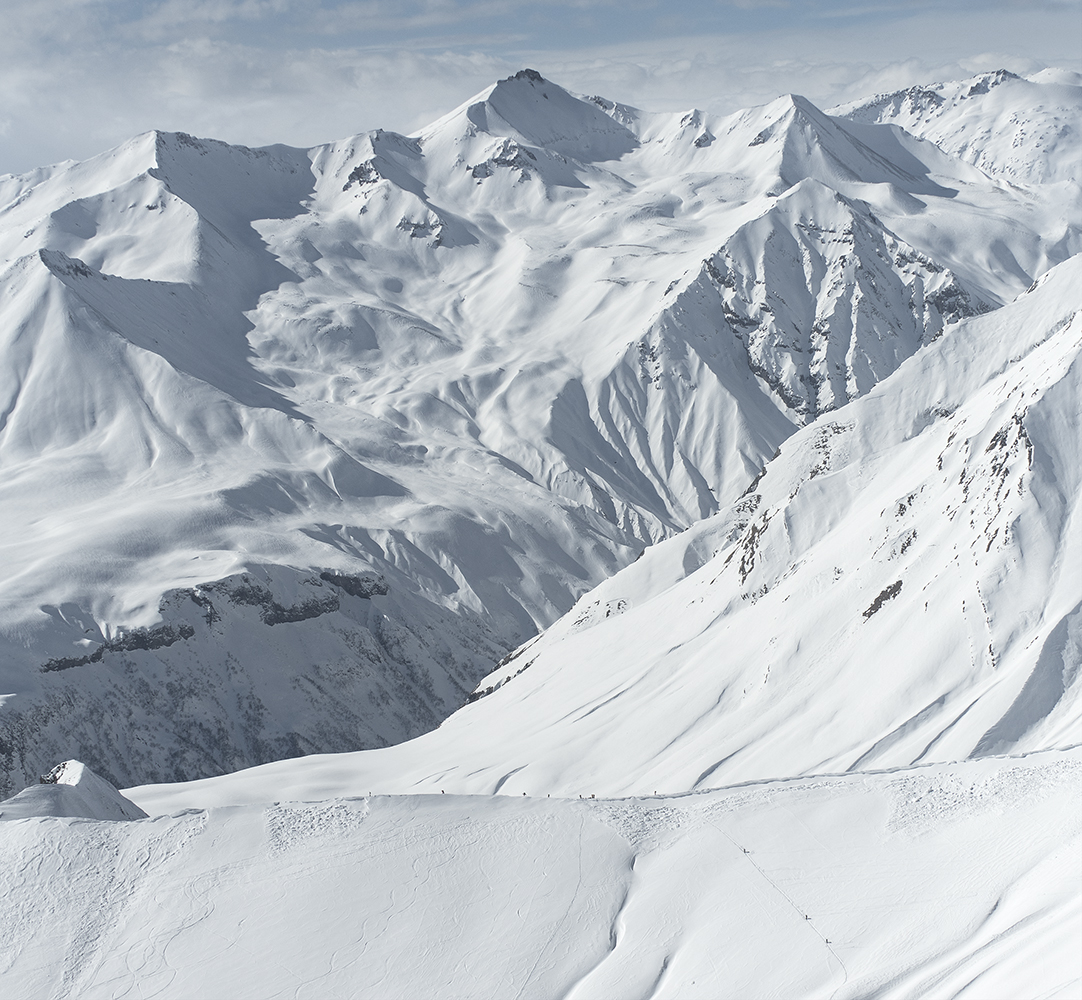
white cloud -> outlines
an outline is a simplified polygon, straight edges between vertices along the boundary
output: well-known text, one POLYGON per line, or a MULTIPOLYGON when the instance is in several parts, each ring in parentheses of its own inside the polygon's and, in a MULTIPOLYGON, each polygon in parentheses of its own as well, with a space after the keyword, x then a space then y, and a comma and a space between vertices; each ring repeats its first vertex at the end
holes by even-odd
MULTIPOLYGON (((1050 64, 1082 69, 1078 4, 1010 4, 985 17, 957 9, 930 13, 921 2, 906 17, 852 22, 834 18, 796 24, 786 10, 748 15, 767 17, 772 30, 712 31, 659 40, 646 30, 628 41, 631 12, 662 10, 653 0, 570 0, 557 6, 571 18, 577 9, 603 32, 586 45, 570 27, 554 38, 535 27, 539 8, 551 20, 555 6, 510 0, 494 3, 452 3, 446 0, 392 4, 384 0, 334 4, 323 0, 207 0, 125 4, 110 0, 63 0, 37 5, 0 1, 0 170, 20 170, 68 157, 83 158, 152 127, 182 130, 254 145, 280 141, 304 146, 377 126, 413 131, 498 78, 528 65, 575 91, 599 93, 645 107, 674 108, 696 105, 721 112, 763 102, 786 90, 802 93, 823 106, 870 93, 999 67, 1027 70, 1050 64), (623 34, 604 40, 604 27, 619 23, 623 34), (374 21, 384 33, 365 35, 363 25, 374 21), (483 14, 485 32, 466 30, 472 23, 483 14)), ((745 16, 731 5, 709 0, 710 9, 745 16)))
POLYGON ((784 92, 799 92, 823 107, 870 94, 965 76, 1001 67, 1024 73, 1052 64, 1076 69, 1082 56, 1082 38, 1074 30, 1075 12, 1046 11, 1039 19, 1030 11, 1000 10, 995 18, 976 20, 960 12, 938 14, 934 19, 920 13, 885 24, 820 27, 758 34, 673 39, 651 44, 623 45, 581 53, 529 52, 542 72, 574 90, 602 91, 625 102, 649 107, 674 108, 696 105, 721 113, 770 100, 784 92))

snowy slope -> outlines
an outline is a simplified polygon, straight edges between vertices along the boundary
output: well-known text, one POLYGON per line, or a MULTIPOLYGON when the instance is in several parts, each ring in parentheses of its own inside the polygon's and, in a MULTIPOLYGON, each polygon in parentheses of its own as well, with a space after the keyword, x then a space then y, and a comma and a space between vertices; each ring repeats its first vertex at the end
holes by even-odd
POLYGON ((135 801, 155 810, 303 796, 425 791, 626 795, 676 792, 774 777, 888 767, 1030 751, 1082 743, 1082 548, 1081 310, 1081 256, 1060 265, 1008 307, 956 326, 843 412, 823 416, 789 439, 742 498, 714 517, 652 548, 638 561, 585 596, 565 617, 515 653, 479 686, 477 699, 424 737, 386 750, 281 762, 236 775, 132 792, 135 801))
POLYGON ((176 133, 149 133, 91 160, 0 179, 0 501, 5 527, 0 564, 0 754, 10 790, 72 753, 118 784, 213 774, 295 753, 386 745, 432 727, 458 704, 495 661, 645 549, 730 505, 796 427, 865 394, 953 321, 1002 305, 1081 246, 1079 221, 1040 188, 1016 189, 894 127, 832 119, 798 96, 730 116, 645 114, 600 98, 579 99, 528 70, 498 83, 411 138, 379 130, 306 151, 277 146, 255 151, 176 133), (321 575, 380 580, 387 593, 355 597, 321 575), (230 598, 253 573, 267 592, 254 604, 230 598))
POLYGON ((859 101, 830 110, 831 114, 854 121, 895 124, 913 135, 935 142, 945 151, 988 172, 1021 184, 1042 184, 1082 180, 1082 166, 1078 153, 1082 107, 1082 76, 1072 71, 1046 69, 1029 77, 1021 77, 1003 69, 968 79, 912 88, 859 101))
POLYGON ((410 137, 379 131, 308 150, 240 147, 153 132, 92 160, 0 179, 0 753, 8 798, 0 804, 0 975, 12 996, 734 997, 1078 997, 1082 599, 1082 252, 1079 185, 1064 165, 1078 128, 1050 141, 1078 81, 1000 76, 935 88, 934 116, 885 98, 829 116, 796 95, 730 116, 647 114, 602 98, 579 98, 524 70, 410 137), (1017 114, 1011 150, 996 140, 1017 114))
POLYGON ((72 760, 59 764, 46 775, 41 776, 39 784, 29 786, 11 798, 0 802, 0 819, 9 821, 34 817, 74 817, 114 821, 146 818, 146 814, 81 762, 72 760))
POLYGON ((191 811, 123 824, 32 818, 4 824, 0 844, 0 950, 6 995, 32 997, 380 997, 666 998, 859 997, 1075 997, 1082 982, 1077 864, 1080 846, 1079 752, 1075 750, 901 770, 762 783, 680 797, 589 800, 526 797, 378 796, 191 811))

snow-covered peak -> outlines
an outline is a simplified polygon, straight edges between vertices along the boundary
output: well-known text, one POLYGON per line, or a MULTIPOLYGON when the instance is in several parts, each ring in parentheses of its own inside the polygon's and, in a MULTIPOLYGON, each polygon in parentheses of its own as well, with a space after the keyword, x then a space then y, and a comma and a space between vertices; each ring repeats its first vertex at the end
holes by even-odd
POLYGON ((1048 67, 1037 72, 1025 76, 1024 78, 1034 83, 1082 87, 1082 73, 1064 68, 1048 67))
MULTIPOLYGON (((645 115, 641 110, 630 105, 617 102, 603 96, 596 95, 576 95, 581 99, 595 105, 616 121, 637 133, 637 128, 645 115)), ((699 114, 696 110, 690 114, 699 114)))
MULTIPOLYGON (((1080 227, 1061 195, 1010 187, 896 126, 834 119, 797 95, 723 118, 697 111, 651 115, 599 98, 579 98, 526 71, 499 82, 416 137, 378 130, 304 151, 280 147, 253 150, 177 133, 151 132, 93 160, 0 182, 12 196, 0 212, 0 461, 7 542, 0 577, 0 680, 6 676, 0 732, 33 771, 69 751, 67 727, 86 697, 105 715, 104 698, 140 698, 126 664, 135 656, 143 673, 190 668, 212 689, 239 670, 264 699, 261 645, 243 637, 271 626, 230 605, 222 635, 173 595, 263 565, 277 582, 329 571, 387 579, 404 629, 424 652, 452 614, 462 619, 462 678, 422 706, 451 705, 489 665, 484 658, 556 620, 585 592, 653 544, 733 502, 796 426, 860 397, 958 319, 1007 302, 1080 246, 1080 227), (130 650, 115 637, 159 628, 162 645, 130 650)), ((321 682, 313 711, 287 740, 288 699, 258 708, 252 733, 238 722, 224 742, 173 703, 156 702, 127 725, 177 734, 136 759, 106 731, 84 732, 85 754, 125 775, 211 773, 289 752, 359 746, 362 732, 409 734, 434 722, 406 685, 378 710, 402 724, 368 731, 348 712, 323 718, 340 685, 321 682)), ((403 647, 364 605, 363 622, 344 626, 366 663, 403 647)), ((300 599, 273 592, 282 608, 330 606, 325 580, 300 599)), ((307 626, 289 619, 267 633, 279 660, 305 640, 277 638, 307 626)), ((447 656, 425 651, 426 670, 447 671, 447 656)))
POLYGON ((499 81, 420 133, 420 138, 426 143, 449 133, 456 138, 481 134, 508 138, 584 162, 613 160, 633 150, 639 143, 635 134, 597 103, 576 97, 531 69, 525 69, 512 76, 499 81))
POLYGON ((15 796, 0 803, 0 820, 13 820, 34 817, 78 817, 99 820, 132 820, 147 817, 145 812, 118 792, 116 788, 93 772, 89 767, 77 760, 68 760, 56 766, 35 785, 31 785, 15 796))
POLYGON ((307 151, 283 145, 253 148, 193 136, 180 132, 155 132, 155 176, 159 177, 172 193, 197 209, 202 215, 233 224, 245 224, 256 218, 282 218, 298 214, 300 201, 312 190, 312 177, 307 151))
POLYGON ((883 154, 847 127, 847 122, 831 117, 802 96, 790 94, 745 114, 733 136, 747 137, 747 146, 777 170, 779 180, 784 187, 795 185, 805 178, 813 178, 833 188, 849 192, 854 184, 888 184, 912 194, 948 194, 943 188, 928 179, 929 166, 918 156, 899 156, 900 150, 892 149, 893 156, 883 154))
POLYGON ((914 87, 839 106, 829 113, 855 121, 897 124, 913 134, 936 143, 947 152, 977 166, 988 173, 1021 184, 1040 184, 1080 180, 1079 148, 1082 117, 1082 84, 1077 73, 1049 69, 1025 79, 1002 69, 957 81, 914 87))

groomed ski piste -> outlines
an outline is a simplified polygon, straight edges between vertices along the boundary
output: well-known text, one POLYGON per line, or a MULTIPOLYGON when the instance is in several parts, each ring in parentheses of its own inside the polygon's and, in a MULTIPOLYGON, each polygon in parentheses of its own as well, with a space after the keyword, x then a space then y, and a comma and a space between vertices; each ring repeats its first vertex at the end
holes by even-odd
MULTIPOLYGON (((1028 80, 1001 73, 879 97, 825 114, 798 97, 730 117, 651 116, 599 98, 580 101, 529 71, 498 84, 414 138, 377 134, 313 150, 309 161, 369 207, 328 217, 314 200, 307 215, 254 226, 293 271, 246 312, 249 350, 202 370, 183 308, 156 348, 111 290, 110 253, 135 270, 164 266, 154 242, 102 210, 67 243, 13 265, 9 298, 29 318, 8 348, 27 360, 2 441, 22 455, 6 488, 28 514, 7 588, 6 649, 9 775, 46 777, 0 804, 0 968, 5 994, 21 997, 722 998, 1082 998, 1082 319, 1075 77, 1047 71, 1028 80), (82 395, 80 423, 63 414, 64 442, 36 440, 45 359, 98 358, 87 337, 104 319, 132 368, 92 405, 114 407, 103 434, 82 395), (40 524, 29 503, 69 461, 78 490, 40 524), (347 328, 304 319, 359 282, 370 288, 347 328), (192 435, 193 404, 170 387, 183 369, 192 397, 216 408, 228 433, 192 435), (78 507, 124 558, 97 568, 71 511, 78 507), (139 520, 181 511, 167 534, 123 536, 122 496, 139 520), (644 254, 612 249, 613 220, 639 228, 644 254), (361 313, 372 332, 364 372, 342 361, 358 343, 361 313), (433 217, 401 214, 402 191, 427 200, 433 217), (53 766, 71 745, 98 757, 53 766), (37 537, 70 562, 29 554, 37 537), (369 750, 332 754, 349 733, 369 750), (162 438, 162 401, 181 422, 162 438), (453 299, 472 279, 477 307, 453 299), (578 241, 551 242, 576 219, 578 241), (455 533, 496 519, 500 531, 455 533)), ((181 272, 161 280, 225 323, 245 296, 181 272)), ((239 224, 215 230, 234 250, 264 253, 239 224)), ((24 185, 10 212, 49 194, 47 170, 24 185)), ((204 143, 198 164, 227 154, 204 143)))

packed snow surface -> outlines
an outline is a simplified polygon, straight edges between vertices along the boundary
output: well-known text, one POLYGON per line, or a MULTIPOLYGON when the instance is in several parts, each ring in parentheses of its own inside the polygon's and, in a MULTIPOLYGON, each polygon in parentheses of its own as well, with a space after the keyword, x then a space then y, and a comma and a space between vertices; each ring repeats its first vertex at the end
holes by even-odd
POLYGON ((2 825, 0 884, 5 986, 19 996, 295 997, 450 998, 733 998, 1073 997, 1082 978, 1082 917, 1077 886, 1082 808, 1078 749, 899 770, 768 782, 671 798, 585 799, 434 795, 380 796, 214 808, 119 824, 37 818, 2 825))

